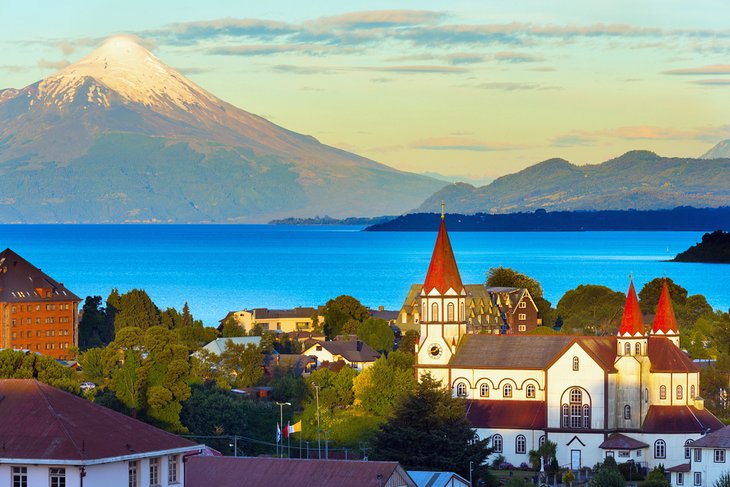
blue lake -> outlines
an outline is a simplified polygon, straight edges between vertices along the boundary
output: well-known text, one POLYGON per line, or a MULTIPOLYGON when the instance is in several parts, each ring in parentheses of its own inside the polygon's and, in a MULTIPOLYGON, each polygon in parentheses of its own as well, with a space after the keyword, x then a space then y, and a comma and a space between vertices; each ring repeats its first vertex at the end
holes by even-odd
MULTIPOLYGON (((252 225, 0 225, 0 246, 11 248, 80 296, 99 295, 105 298, 113 286, 123 292, 136 287, 145 289, 160 308, 189 303, 194 316, 213 326, 230 310, 257 307, 275 308, 324 304, 329 299, 340 294, 352 294, 368 306, 399 310, 410 284, 424 280, 436 233, 361 232, 359 227, 307 227, 252 225)), ((703 294, 714 307, 727 310, 730 306, 730 265, 673 263, 665 261, 700 240, 702 232, 568 232, 546 233, 450 233, 451 239, 464 283, 483 282, 488 268, 501 265, 517 269, 539 280, 553 306, 566 291, 584 283, 602 284, 625 293, 629 275, 633 274, 637 290, 654 277, 668 276, 692 293, 703 294)))

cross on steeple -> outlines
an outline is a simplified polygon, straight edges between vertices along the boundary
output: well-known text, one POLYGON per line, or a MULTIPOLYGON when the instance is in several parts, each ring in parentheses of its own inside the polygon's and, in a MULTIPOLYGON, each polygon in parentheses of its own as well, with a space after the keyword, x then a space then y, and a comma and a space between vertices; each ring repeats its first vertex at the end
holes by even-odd
POLYGON ((445 205, 444 200, 442 200, 441 205, 441 219, 444 220, 445 216, 445 205))

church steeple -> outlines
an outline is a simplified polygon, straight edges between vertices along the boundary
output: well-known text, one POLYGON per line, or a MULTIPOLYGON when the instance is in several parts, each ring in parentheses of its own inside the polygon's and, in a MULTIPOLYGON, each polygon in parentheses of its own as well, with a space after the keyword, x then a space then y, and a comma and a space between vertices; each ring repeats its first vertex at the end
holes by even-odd
POLYGON ((666 279, 664 280, 651 332, 652 335, 661 335, 669 337, 677 346, 679 332, 676 317, 674 313, 670 295, 666 279))
POLYGON ((427 294, 431 294, 434 289, 441 295, 445 295, 451 289, 458 294, 464 289, 447 232, 443 213, 438 234, 430 263, 423 287, 423 291, 427 294))
POLYGON ((619 338, 627 336, 631 337, 642 336, 645 334, 645 327, 637 296, 633 285, 633 281, 631 279, 621 323, 618 333, 619 338))

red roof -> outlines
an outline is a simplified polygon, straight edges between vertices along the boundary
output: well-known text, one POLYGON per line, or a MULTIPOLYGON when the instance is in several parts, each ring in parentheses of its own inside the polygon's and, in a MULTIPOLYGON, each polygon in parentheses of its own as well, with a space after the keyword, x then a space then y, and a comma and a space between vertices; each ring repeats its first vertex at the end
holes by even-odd
POLYGON ((442 295, 446 293, 449 289, 453 289, 456 293, 461 293, 464 287, 462 283, 448 235, 444 220, 442 219, 434 249, 428 271, 423 286, 425 293, 430 293, 434 288, 442 295))
POLYGON ((238 487, 244 485, 252 487, 279 485, 294 485, 302 487, 371 487, 379 485, 396 485, 414 486, 416 485, 397 462, 288 459, 261 457, 250 458, 232 457, 204 457, 196 456, 188 458, 186 469, 186 485, 190 487, 238 487), (399 477, 404 481, 396 482, 399 477), (388 483, 392 477, 394 482, 388 483))
POLYGON ((673 433, 701 433, 708 429, 712 430, 716 430, 724 427, 724 424, 706 409, 700 409, 690 406, 665 406, 651 405, 643 424, 642 429, 644 433, 664 433, 670 431, 673 433))
POLYGON ((653 336, 648 338, 648 354, 651 364, 651 372, 699 372, 699 368, 685 352, 672 343, 670 339, 659 336, 653 336))
POLYGON ((535 429, 544 429, 546 425, 546 403, 542 401, 514 400, 473 400, 467 402, 467 418, 475 428, 535 429))
POLYGON ((167 432, 69 393, 31 379, 2 379, 0 383, 0 431, 2 431, 3 457, 10 458, 44 460, 70 460, 82 462, 108 458, 179 449, 186 451, 198 450, 200 446, 191 441, 167 432))
POLYGON ((645 327, 637 296, 634 287, 632 280, 627 294, 627 298, 620 327, 618 333, 619 336, 623 336, 627 334, 631 336, 639 335, 643 335, 645 331, 645 327))
POLYGON ((668 289, 667 283, 665 278, 663 285, 652 327, 652 333, 669 334, 678 334, 678 328, 677 323, 668 289))
POLYGON ((670 472, 680 472, 685 473, 690 471, 691 469, 691 465, 689 462, 667 468, 666 470, 670 472))
POLYGON ((613 433, 598 447, 602 449, 615 450, 633 450, 647 448, 649 445, 620 433, 613 433))

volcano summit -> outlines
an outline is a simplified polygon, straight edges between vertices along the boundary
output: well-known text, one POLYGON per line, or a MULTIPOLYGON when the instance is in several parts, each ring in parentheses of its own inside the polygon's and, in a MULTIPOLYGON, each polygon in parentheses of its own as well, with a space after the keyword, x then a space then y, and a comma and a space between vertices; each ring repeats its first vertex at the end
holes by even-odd
POLYGON ((328 214, 334 217, 398 214, 416 206, 445 184, 438 180, 400 171, 345 151, 322 144, 312 137, 295 133, 220 100, 163 63, 131 36, 117 36, 106 40, 98 49, 56 74, 24 88, 0 90, 0 222, 77 222, 81 223, 162 222, 185 223, 207 222, 230 223, 259 222, 286 216, 304 217, 328 214))

